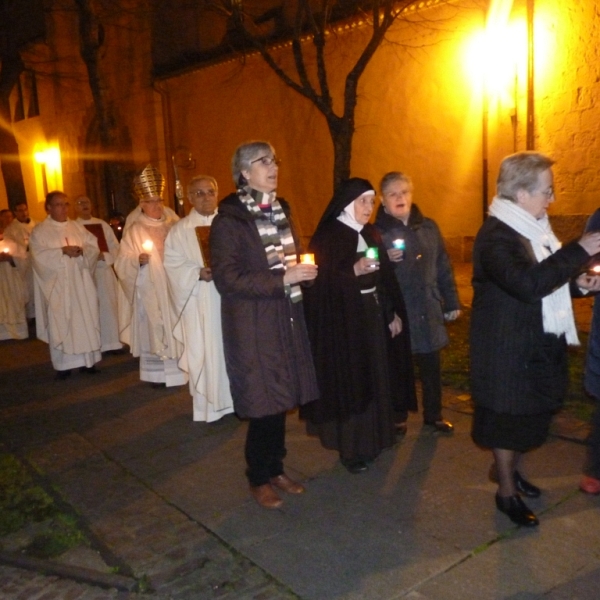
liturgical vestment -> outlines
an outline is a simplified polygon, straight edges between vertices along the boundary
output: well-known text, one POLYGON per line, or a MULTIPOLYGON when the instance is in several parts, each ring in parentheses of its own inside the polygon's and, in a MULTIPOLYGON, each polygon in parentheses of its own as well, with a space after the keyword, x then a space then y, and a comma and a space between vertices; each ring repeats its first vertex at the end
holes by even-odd
POLYGON ((27 257, 23 251, 14 241, 4 238, 0 243, 0 252, 5 252, 12 257, 12 261, 0 261, 0 340, 13 339, 27 339, 28 331, 26 316, 26 306, 28 295, 25 278, 26 273, 27 257))
POLYGON ((49 344, 51 358, 54 368, 59 371, 80 367, 91 367, 101 359, 98 299, 93 274, 99 252, 97 239, 80 224, 71 220, 60 222, 48 217, 31 232, 29 243, 34 273, 34 284, 37 337, 49 344), (72 258, 62 253, 62 246, 80 246, 83 250, 82 255, 72 258))
POLYGON ((133 356, 140 357, 140 380, 155 383, 165 383, 167 387, 187 383, 187 375, 176 365, 183 352, 182 344, 173 336, 173 327, 177 319, 175 312, 170 304, 167 279, 163 263, 164 242, 168 232, 178 219, 178 216, 164 216, 158 220, 150 218, 140 211, 135 220, 126 231, 121 242, 115 268, 120 283, 119 300, 119 325, 121 341, 129 345, 133 356), (143 266, 139 265, 139 256, 142 252, 150 255, 149 263, 143 266), (153 245, 149 251, 142 246, 149 242, 153 245))
POLYGON ((112 267, 118 255, 119 243, 111 227, 103 220, 92 216, 89 220, 78 218, 77 222, 85 226, 90 225, 102 228, 107 247, 107 251, 102 252, 104 260, 98 260, 94 276, 98 292, 100 321, 101 347, 102 352, 121 349, 122 345, 119 339, 117 292, 118 281, 112 267))
POLYGON ((171 299, 177 318, 174 328, 174 335, 185 347, 179 363, 180 368, 189 374, 189 386, 193 401, 193 420, 198 421, 214 421, 234 411, 225 364, 221 325, 221 300, 214 283, 200 280, 200 269, 206 265, 196 232, 196 227, 208 227, 215 215, 205 216, 192 209, 189 215, 177 223, 168 234, 165 244, 164 264, 169 281, 171 299))

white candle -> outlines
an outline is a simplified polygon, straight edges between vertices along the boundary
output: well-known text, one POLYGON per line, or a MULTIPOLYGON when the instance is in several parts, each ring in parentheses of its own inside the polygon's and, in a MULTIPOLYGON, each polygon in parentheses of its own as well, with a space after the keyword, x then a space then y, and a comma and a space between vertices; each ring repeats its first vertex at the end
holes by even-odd
POLYGON ((145 240, 142 244, 142 249, 143 249, 145 253, 151 253, 153 249, 153 242, 150 240, 145 240))

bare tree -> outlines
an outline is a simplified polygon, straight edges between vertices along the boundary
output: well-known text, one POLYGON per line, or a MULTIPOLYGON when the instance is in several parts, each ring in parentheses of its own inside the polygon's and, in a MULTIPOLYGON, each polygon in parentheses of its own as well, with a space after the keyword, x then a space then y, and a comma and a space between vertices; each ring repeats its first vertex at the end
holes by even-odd
POLYGON ((396 21, 404 18, 412 7, 427 4, 420 0, 284 0, 277 6, 259 15, 250 13, 251 3, 243 0, 219 0, 210 2, 213 8, 228 13, 231 32, 237 36, 232 45, 243 52, 249 48, 258 51, 269 66, 285 84, 312 102, 325 118, 333 142, 334 156, 333 180, 335 188, 344 179, 349 177, 353 135, 355 131, 355 111, 357 106, 359 81, 371 59, 384 40, 387 32, 396 21), (347 18, 361 18, 370 28, 370 34, 356 61, 346 75, 341 112, 336 112, 326 64, 326 47, 335 26, 347 18), (287 70, 275 59, 272 47, 275 40, 287 39, 291 41, 294 68, 287 70), (291 19, 286 19, 286 11, 292 5, 296 6, 291 19), (307 49, 307 37, 313 48, 307 49))
POLYGON ((101 3, 90 0, 74 0, 79 24, 79 39, 80 55, 87 69, 88 79, 94 105, 96 123, 101 150, 100 155, 104 157, 101 166, 105 199, 108 212, 115 211, 117 207, 116 196, 119 185, 119 168, 117 163, 110 158, 117 153, 118 145, 118 129, 117 120, 110 99, 110 90, 105 78, 102 73, 101 62, 101 55, 105 39, 104 27, 101 21, 100 13, 102 9, 101 3))

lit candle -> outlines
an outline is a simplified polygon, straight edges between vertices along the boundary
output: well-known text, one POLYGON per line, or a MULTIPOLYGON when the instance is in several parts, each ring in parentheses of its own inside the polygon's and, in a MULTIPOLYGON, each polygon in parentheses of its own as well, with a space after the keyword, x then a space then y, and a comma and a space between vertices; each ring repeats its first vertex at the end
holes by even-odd
POLYGON ((600 273, 600 264, 597 264, 592 267, 591 267, 590 271, 594 273, 595 275, 599 275, 600 273))
POLYGON ((313 265, 315 264, 314 253, 306 253, 300 255, 300 260, 301 264, 309 264, 313 265))
POLYGON ((142 249, 143 249, 145 253, 151 253, 153 249, 153 243, 151 240, 147 240, 142 243, 142 249))
POLYGON ((370 247, 366 249, 366 251, 365 256, 370 259, 374 259, 377 260, 379 259, 379 255, 378 248, 376 247, 370 247))
POLYGON ((8 247, 4 247, 3 249, 2 247, 2 253, 8 254, 9 253, 9 249, 8 247))
POLYGON ((394 249, 403 250, 405 250, 405 240, 401 238, 400 238, 393 240, 392 244, 394 249))

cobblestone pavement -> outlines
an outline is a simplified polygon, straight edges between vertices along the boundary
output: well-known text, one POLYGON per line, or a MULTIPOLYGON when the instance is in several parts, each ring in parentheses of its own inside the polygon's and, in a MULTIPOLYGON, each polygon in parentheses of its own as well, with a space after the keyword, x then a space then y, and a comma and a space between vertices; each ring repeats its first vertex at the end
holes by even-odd
MULTIPOLYGON (((124 436, 144 435, 154 424, 174 419, 192 443, 199 429, 189 422, 187 389, 155 390, 138 382, 137 363, 128 355, 107 358, 102 364, 103 373, 97 376, 74 373, 67 385, 53 381, 45 344, 31 340, 3 343, 0 347, 2 382, 0 386, 0 417, 4 425, 0 438, 9 449, 16 452, 51 480, 110 552, 143 584, 148 582, 156 598, 189 599, 209 598, 270 600, 297 598, 266 573, 220 540, 189 516, 157 494, 119 461, 119 454, 127 444, 124 436), (114 423, 128 419, 127 429, 119 431, 114 423)), ((70 599, 138 598, 140 594, 109 590, 0 564, 0 599, 70 599)), ((222 436, 235 432, 240 425, 236 419, 231 419, 213 429, 222 436)), ((148 452, 155 452, 155 438, 150 436, 147 442, 148 452)))

